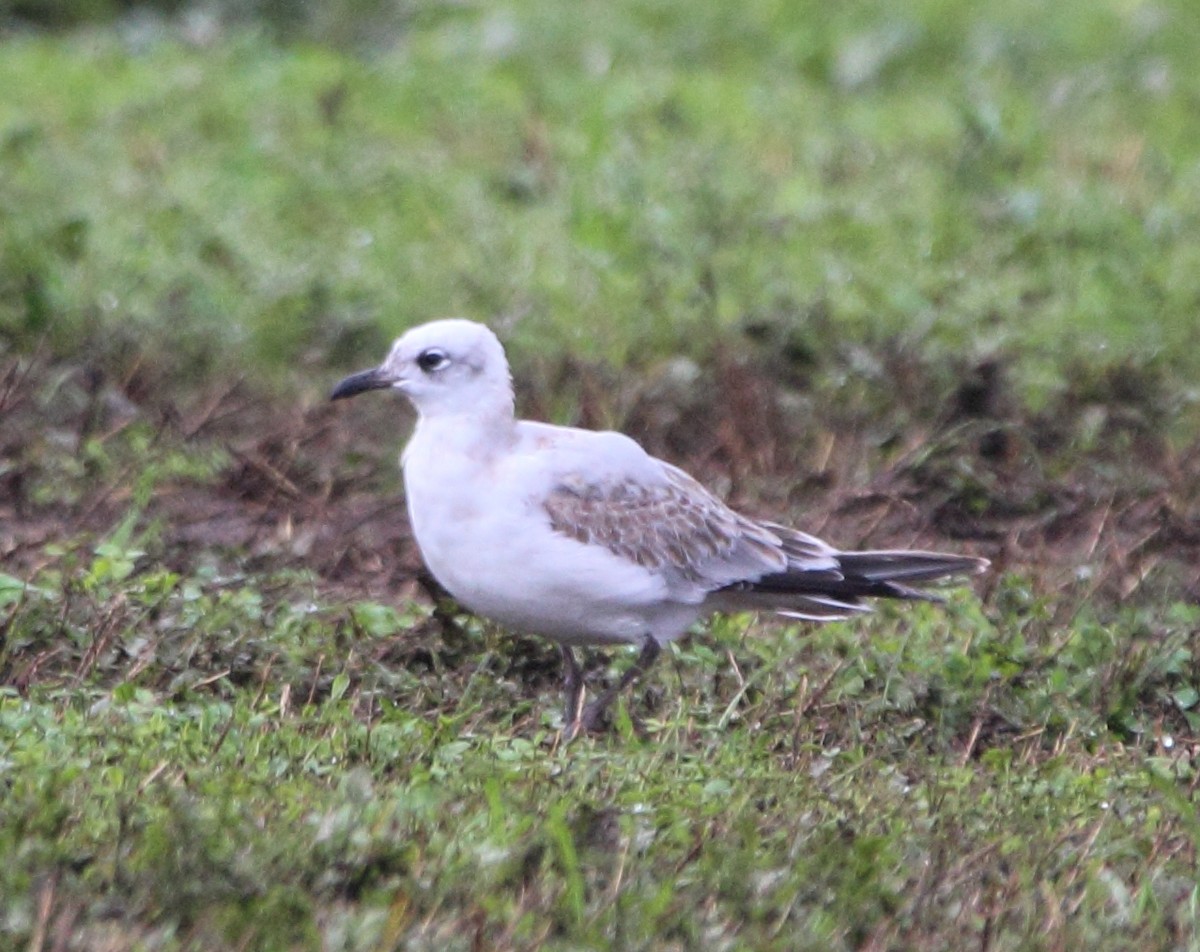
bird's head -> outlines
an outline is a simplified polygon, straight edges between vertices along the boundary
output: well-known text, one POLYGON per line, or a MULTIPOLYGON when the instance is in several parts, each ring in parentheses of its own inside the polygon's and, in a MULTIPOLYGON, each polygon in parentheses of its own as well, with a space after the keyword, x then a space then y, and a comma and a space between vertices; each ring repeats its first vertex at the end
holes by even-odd
POLYGON ((387 357, 379 367, 357 373, 342 380, 332 391, 331 400, 345 399, 370 390, 391 388, 402 392, 423 416, 458 414, 489 415, 498 412, 512 414, 512 386, 505 352, 496 335, 484 325, 464 319, 453 318, 434 321, 412 328, 395 341, 387 357))

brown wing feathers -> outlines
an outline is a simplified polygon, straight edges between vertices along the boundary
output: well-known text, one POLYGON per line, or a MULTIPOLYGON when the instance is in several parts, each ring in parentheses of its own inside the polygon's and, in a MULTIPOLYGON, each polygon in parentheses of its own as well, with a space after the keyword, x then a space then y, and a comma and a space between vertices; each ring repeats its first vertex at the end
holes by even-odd
POLYGON ((602 484, 580 476, 566 478, 549 494, 544 504, 553 529, 583 543, 601 545, 625 559, 715 595, 730 604, 824 618, 865 610, 859 603, 863 597, 933 600, 937 597, 912 587, 951 575, 976 573, 988 565, 985 560, 941 553, 903 550, 840 552, 815 537, 772 523, 757 523, 728 508, 683 472, 668 466, 666 482, 650 485, 630 480, 602 484))
POLYGON ((715 589, 738 579, 786 569, 787 561, 778 538, 770 530, 735 513, 682 473, 669 472, 667 482, 651 486, 631 480, 602 484, 579 478, 564 479, 548 496, 544 504, 554 530, 588 544, 599 544, 620 556, 652 570, 673 572, 688 582, 715 589))

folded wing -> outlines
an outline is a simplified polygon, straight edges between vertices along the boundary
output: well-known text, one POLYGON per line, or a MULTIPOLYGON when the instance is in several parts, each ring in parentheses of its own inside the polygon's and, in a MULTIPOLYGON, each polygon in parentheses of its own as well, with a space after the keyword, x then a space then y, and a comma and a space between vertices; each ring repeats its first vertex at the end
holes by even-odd
POLYGON ((869 611, 864 598, 937 600, 935 596, 916 587, 950 576, 977 573, 987 566, 986 559, 914 550, 842 552, 813 536, 781 525, 754 521, 732 510, 683 471, 661 462, 661 480, 612 477, 598 480, 577 472, 560 477, 542 503, 554 530, 587 545, 598 545, 665 578, 673 598, 690 603, 707 602, 716 610, 767 610, 795 617, 823 620, 869 611))
POLYGON ((682 471, 662 463, 661 479, 613 478, 598 480, 576 473, 561 478, 543 502, 553 529, 582 543, 603 546, 616 555, 663 576, 673 597, 688 602, 702 602, 709 593, 736 582, 786 571, 790 563, 781 540, 771 529, 745 518, 728 507, 682 471))

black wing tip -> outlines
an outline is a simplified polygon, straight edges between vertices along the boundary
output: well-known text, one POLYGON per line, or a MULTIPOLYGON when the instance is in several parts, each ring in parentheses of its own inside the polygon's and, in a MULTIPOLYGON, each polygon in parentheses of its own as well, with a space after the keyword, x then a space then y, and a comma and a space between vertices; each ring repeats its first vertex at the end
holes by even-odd
POLYGON ((985 572, 991 565, 989 560, 982 557, 916 550, 879 550, 881 551, 839 552, 836 557, 840 567, 847 576, 881 582, 914 583, 932 582, 956 576, 973 576, 985 572))
POLYGON ((985 557, 965 556, 963 558, 968 561, 968 566, 964 570, 964 574, 977 575, 986 572, 991 566, 991 561, 985 557))

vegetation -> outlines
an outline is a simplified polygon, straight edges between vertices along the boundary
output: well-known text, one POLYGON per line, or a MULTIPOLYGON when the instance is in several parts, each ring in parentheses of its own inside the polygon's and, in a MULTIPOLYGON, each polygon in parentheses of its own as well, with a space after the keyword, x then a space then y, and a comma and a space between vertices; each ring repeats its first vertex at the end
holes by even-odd
MULTIPOLYGON (((1195 313, 1199 300, 1200 13, 1191 2, 1031 4, 608 3, 252 5, 136 8, 97 3, 19 3, 1 12, 0 135, 0 853, 0 946, 41 950, 520 948, 1002 949, 1199 947, 1200 513, 1195 313), (622 427, 749 510, 787 517, 844 545, 920 543, 981 552, 995 562, 978 591, 821 627, 736 616, 705 625, 627 699, 609 733, 562 745, 558 659, 551 646, 461 615, 422 575, 406 531, 395 459, 408 419, 386 400, 329 408, 323 397, 341 372, 375 362, 401 327, 450 312, 489 320, 510 343, 525 411, 566 422, 622 427)), ((594 652, 591 679, 611 677, 627 659, 594 652)))

